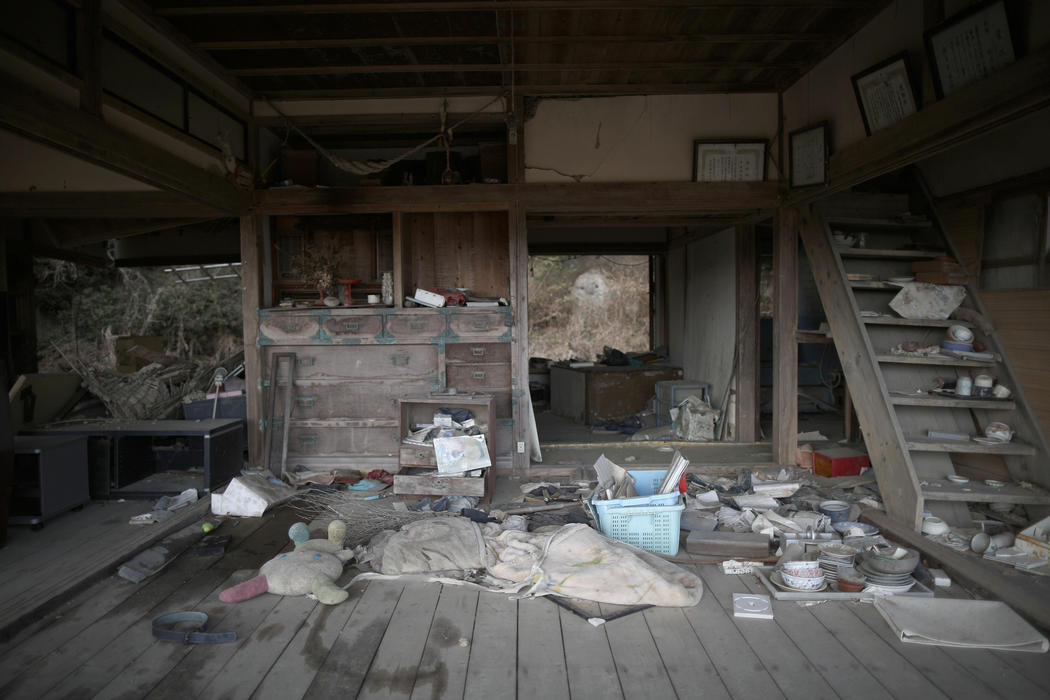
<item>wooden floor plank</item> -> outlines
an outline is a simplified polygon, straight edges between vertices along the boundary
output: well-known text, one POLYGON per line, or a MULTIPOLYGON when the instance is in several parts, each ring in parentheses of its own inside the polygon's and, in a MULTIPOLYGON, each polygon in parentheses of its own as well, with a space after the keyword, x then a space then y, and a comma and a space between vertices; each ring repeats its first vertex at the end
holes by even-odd
MULTIPOLYGON (((865 668, 862 660, 858 659, 839 643, 809 611, 790 601, 777 601, 773 599, 772 603, 776 622, 795 646, 801 650, 812 665, 838 695, 857 699, 886 697, 888 691, 865 668)), ((752 575, 742 575, 737 578, 750 592, 769 596, 768 590, 752 575)))
POLYGON ((468 666, 468 676, 470 680, 465 689, 464 700, 485 700, 514 697, 517 685, 517 663, 516 654, 509 651, 510 646, 517 643, 517 611, 518 601, 503 594, 481 592, 479 596, 468 666))
MULTIPOLYGON (((674 688, 649 629, 644 616, 640 613, 634 613, 608 622, 604 625, 624 696, 628 698, 644 697, 648 695, 655 697, 673 697, 675 693, 674 688)), ((603 613, 608 613, 609 608, 602 604, 603 613)))
POLYGON ((596 627, 578 615, 562 608, 559 614, 570 695, 575 700, 611 700, 624 697, 618 677, 609 642, 604 626, 596 627))
POLYGON ((560 626, 560 618, 557 607, 548 601, 533 598, 518 600, 517 633, 517 698, 542 698, 552 700, 569 697, 569 690, 565 657, 560 626))
POLYGON ((686 620, 683 610, 679 608, 654 607, 643 613, 672 683, 679 697, 689 697, 719 699, 731 697, 702 643, 686 620))
POLYGON ((441 587, 437 584, 412 582, 406 585, 387 626, 386 631, 372 661, 358 695, 359 698, 410 698, 427 637, 427 633, 432 624, 441 587))
POLYGON ((411 696, 413 700, 421 700, 463 697, 468 678, 467 674, 479 593, 464 586, 446 585, 442 587, 419 666, 411 696))
POLYGON ((984 682, 980 675, 972 673, 970 669, 955 660, 940 647, 916 644, 905 644, 896 637, 880 614, 870 605, 857 604, 844 606, 876 634, 903 655, 907 656, 910 663, 943 692, 954 700, 993 698, 1002 696, 993 688, 984 682))
MULTIPOLYGON (((962 649, 942 647, 943 652, 982 680, 984 684, 993 688, 1001 696, 1012 699, 1031 698, 1046 698, 1047 692, 1020 673, 998 655, 982 649, 962 649)), ((1044 655, 1039 655, 1045 664, 1046 660, 1044 655)))
POLYGON ((279 657, 302 626, 307 618, 320 603, 305 596, 284 596, 250 636, 237 650, 221 670, 205 688, 203 696, 231 700, 250 697, 260 681, 279 657))
MULTIPOLYGON (((697 606, 682 609, 684 614, 708 653, 726 687, 734 698, 761 698, 768 700, 785 697, 760 659, 751 648, 710 590, 705 590, 703 597, 697 606)), ((693 570, 700 567, 688 567, 693 570)))
POLYGON ((1050 695, 1050 664, 1045 653, 1041 654, 1018 652, 992 652, 998 657, 1019 672, 1023 676, 1037 685, 1050 695))
POLYGON ((302 697, 310 686, 344 627, 360 600, 367 585, 363 580, 350 586, 348 600, 338 606, 318 605, 313 611, 262 680, 252 697, 261 700, 285 700, 302 697))
POLYGON ((404 589, 404 585, 399 583, 373 580, 368 583, 353 612, 317 672, 304 697, 319 700, 326 700, 330 698, 355 698, 358 693, 404 589))
POLYGON ((831 634, 856 657, 864 660, 864 665, 894 697, 905 699, 921 697, 927 700, 948 697, 911 665, 908 659, 864 625, 857 624, 857 618, 839 605, 818 605, 809 609, 831 634))

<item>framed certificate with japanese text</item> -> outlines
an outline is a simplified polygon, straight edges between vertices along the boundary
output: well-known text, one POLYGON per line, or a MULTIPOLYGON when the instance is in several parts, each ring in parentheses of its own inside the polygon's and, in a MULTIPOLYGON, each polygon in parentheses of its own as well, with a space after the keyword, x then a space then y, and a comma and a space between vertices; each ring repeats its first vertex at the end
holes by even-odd
POLYGON ((828 134, 829 130, 827 121, 818 124, 802 128, 789 134, 789 148, 790 160, 789 181, 790 187, 801 187, 828 183, 828 161, 829 151, 828 134))
POLYGON ((993 0, 978 5, 952 17, 940 25, 926 32, 924 36, 935 88, 939 98, 951 94, 957 90, 997 71, 1015 60, 1015 49, 1012 38, 1005 4, 1003 0, 993 0))
POLYGON ((747 140, 737 139, 735 140, 694 140, 694 182, 753 181, 761 181, 765 179, 765 167, 767 140, 747 140))
POLYGON ((853 76, 852 81, 865 128, 868 135, 881 130, 898 122, 917 111, 917 99, 906 53, 901 53, 853 76))

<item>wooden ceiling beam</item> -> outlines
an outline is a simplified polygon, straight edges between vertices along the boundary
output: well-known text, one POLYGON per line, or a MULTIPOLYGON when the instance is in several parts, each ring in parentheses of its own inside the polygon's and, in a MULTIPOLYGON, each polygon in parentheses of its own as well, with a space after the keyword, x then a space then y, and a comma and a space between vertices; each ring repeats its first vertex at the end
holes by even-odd
POLYGON ((169 219, 117 219, 93 218, 91 219, 64 219, 48 220, 49 227, 59 239, 59 247, 64 249, 77 247, 108 240, 152 233, 203 223, 215 219, 191 218, 169 219))
POLYGON ((604 11, 707 9, 739 9, 743 7, 766 8, 866 8, 870 3, 865 0, 445 0, 447 1, 294 3, 276 4, 170 6, 155 8, 155 14, 164 17, 301 14, 373 14, 517 11, 564 11, 569 10, 604 11))
POLYGON ((1050 106, 1050 47, 1044 47, 991 75, 923 108, 899 122, 835 153, 829 160, 830 183, 826 186, 810 188, 792 193, 787 199, 789 207, 807 203, 923 160, 1035 111, 1050 106))
POLYGON ((82 219, 103 217, 108 218, 214 218, 224 216, 224 212, 216 208, 196 202, 176 193, 159 191, 105 192, 52 192, 35 191, 31 192, 0 192, 0 217, 59 219, 64 218, 82 219))
POLYGON ((604 63, 526 63, 504 64, 499 63, 475 64, 387 64, 340 66, 336 65, 294 66, 276 66, 229 69, 230 74, 241 76, 268 77, 321 75, 328 76, 386 74, 437 73, 575 72, 614 71, 649 72, 723 70, 802 69, 804 64, 796 62, 730 61, 670 62, 629 62, 604 63))
POLYGON ((251 199, 250 194, 237 188, 224 178, 178 157, 155 145, 109 125, 53 98, 30 86, 6 76, 0 76, 0 92, 5 96, 0 102, 0 126, 98 165, 162 189, 177 192, 198 202, 231 214, 240 214, 248 210, 251 199))
POLYGON ((544 35, 538 36, 518 35, 513 37, 492 35, 459 36, 375 37, 332 39, 275 39, 253 40, 219 40, 194 42, 193 46, 199 50, 216 51, 348 48, 424 46, 472 46, 490 44, 591 44, 600 43, 623 44, 651 44, 661 46, 684 43, 694 44, 717 43, 822 43, 834 39, 828 34, 799 32, 801 33, 719 33, 644 35, 544 35))
MULTIPOLYGON (((531 85, 518 83, 514 89, 519 96, 551 97, 556 96, 593 96, 677 94, 738 93, 761 93, 776 92, 779 88, 774 82, 751 82, 734 83, 724 82, 576 84, 554 85, 539 84, 531 85)), ((336 99, 356 99, 410 97, 497 96, 510 92, 505 86, 492 84, 488 86, 452 86, 389 88, 370 88, 315 90, 259 90, 260 94, 275 100, 336 99)))
POLYGON ((679 215, 730 214, 741 218, 776 209, 779 203, 778 181, 765 182, 696 183, 688 182, 598 183, 529 183, 501 185, 383 187, 304 189, 281 188, 256 191, 252 214, 325 214, 399 211, 508 210, 518 201, 529 211, 547 214, 576 214, 637 216, 644 213, 660 216, 679 215))

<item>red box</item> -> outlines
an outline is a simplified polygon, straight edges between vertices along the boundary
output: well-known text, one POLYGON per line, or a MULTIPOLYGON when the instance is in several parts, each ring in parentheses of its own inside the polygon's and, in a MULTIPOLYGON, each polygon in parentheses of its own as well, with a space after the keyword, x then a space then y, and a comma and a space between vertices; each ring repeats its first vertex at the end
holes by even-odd
POLYGON ((830 448, 814 453, 814 469, 816 473, 828 477, 851 476, 859 475, 862 468, 870 466, 870 460, 867 454, 848 448, 830 448))

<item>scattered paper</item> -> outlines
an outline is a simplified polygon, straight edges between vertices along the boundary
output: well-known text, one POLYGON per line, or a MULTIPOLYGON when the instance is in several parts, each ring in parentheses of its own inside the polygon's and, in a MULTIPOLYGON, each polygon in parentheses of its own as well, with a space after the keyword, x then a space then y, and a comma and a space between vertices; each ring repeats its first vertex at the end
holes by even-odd
POLYGON ((439 438, 434 439, 435 454, 438 472, 446 474, 468 472, 472 470, 492 466, 484 435, 471 435, 439 438))

